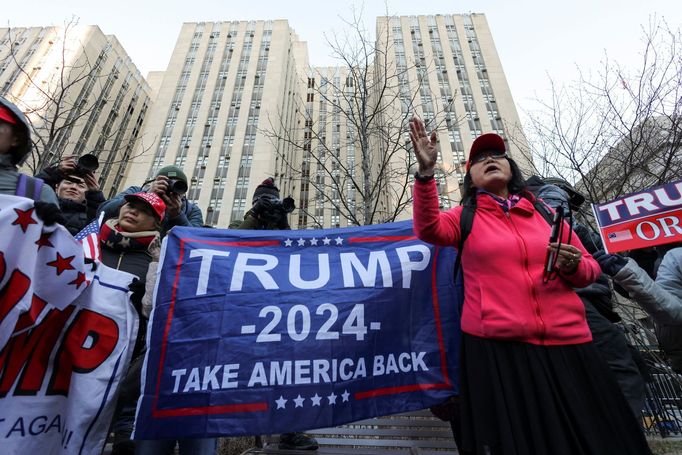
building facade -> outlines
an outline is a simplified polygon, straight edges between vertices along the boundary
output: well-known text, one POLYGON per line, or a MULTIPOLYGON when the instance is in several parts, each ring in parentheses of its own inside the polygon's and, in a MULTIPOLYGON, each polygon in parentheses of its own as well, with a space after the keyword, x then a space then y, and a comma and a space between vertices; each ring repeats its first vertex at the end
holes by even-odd
MULTIPOLYGON (((437 131, 440 148, 437 175, 441 205, 445 209, 458 204, 460 199, 460 187, 465 173, 464 166, 473 140, 483 133, 494 132, 505 138, 509 155, 518 163, 522 170, 529 171, 532 167, 528 156, 522 153, 525 137, 510 138, 512 132, 508 125, 519 125, 520 121, 491 33, 484 14, 465 14, 391 17, 379 18, 377 22, 378 48, 386 49, 387 57, 385 63, 389 71, 400 75, 398 97, 393 99, 393 110, 399 110, 407 118, 411 112, 418 115, 427 123, 427 129, 437 131)), ((404 210, 399 219, 410 218, 409 210, 404 210)), ((410 139, 405 132, 405 140, 410 139)))
MULTIPOLYGON (((283 195, 294 197, 298 207, 289 220, 293 228, 333 227, 391 221, 410 218, 412 176, 416 165, 410 146, 407 122, 416 113, 438 132, 440 148, 438 179, 443 209, 457 204, 467 152, 475 136, 491 131, 509 137, 505 124, 520 123, 485 17, 480 14, 378 18, 370 60, 348 58, 342 67, 310 67, 306 47, 285 20, 271 21, 184 23, 166 72, 154 75, 159 88, 145 126, 145 137, 156 138, 148 151, 138 145, 134 166, 129 166, 125 185, 139 185, 153 178, 159 168, 170 163, 182 166, 191 182, 187 197, 203 209, 207 225, 223 227, 241 219, 249 208, 254 188, 268 177, 274 177, 283 195)), ((508 141, 510 153, 524 169, 531 165, 517 147, 518 141, 508 141)))
POLYGON ((118 192, 129 162, 134 159, 135 144, 142 141, 142 127, 150 102, 150 88, 121 45, 113 35, 106 35, 96 26, 81 26, 72 24, 64 27, 0 28, 0 94, 16 104, 25 112, 33 127, 34 152, 25 165, 29 171, 37 171, 65 156, 92 153, 98 156, 100 163, 100 184, 109 196, 118 192))
MULTIPOLYGON (((159 168, 173 163, 183 168, 189 179, 188 199, 199 204, 209 225, 226 227, 232 220, 240 220, 250 207, 252 190, 268 176, 274 175, 278 160, 273 150, 278 146, 276 140, 263 133, 265 125, 280 126, 285 129, 298 120, 293 101, 300 93, 296 58, 302 49, 295 34, 284 20, 271 21, 184 23, 169 64, 161 80, 145 133, 155 139, 151 150, 138 157, 127 175, 126 185, 140 185, 154 177, 159 168)), ((280 174, 277 182, 283 192, 293 191, 292 183, 280 174)), ((283 142, 279 146, 284 157, 291 154, 283 142)), ((303 53, 299 58, 305 60, 303 53)))

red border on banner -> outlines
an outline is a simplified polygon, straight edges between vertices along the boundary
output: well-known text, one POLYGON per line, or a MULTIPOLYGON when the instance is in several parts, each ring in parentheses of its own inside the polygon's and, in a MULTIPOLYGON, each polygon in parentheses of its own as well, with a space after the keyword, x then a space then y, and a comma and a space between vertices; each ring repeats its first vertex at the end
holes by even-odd
MULTIPOLYGON (((180 249, 169 309, 163 335, 155 393, 152 404, 152 418, 158 418, 235 413, 240 412, 260 412, 267 411, 269 407, 267 402, 242 403, 238 404, 157 409, 158 404, 163 368, 165 360, 169 334, 173 316, 184 253, 185 244, 191 242, 215 245, 251 247, 282 245, 280 241, 276 240, 227 242, 184 238, 180 238, 180 249)), ((440 317, 440 312, 436 282, 436 275, 439 247, 435 247, 434 259, 432 269, 432 297, 442 371, 444 382, 440 383, 419 384, 382 388, 358 392, 354 396, 356 400, 425 390, 446 389, 452 386, 447 370, 447 361, 440 317)), ((379 237, 360 237, 348 238, 348 243, 361 243, 387 241, 394 241, 415 240, 416 236, 381 236, 379 237)))

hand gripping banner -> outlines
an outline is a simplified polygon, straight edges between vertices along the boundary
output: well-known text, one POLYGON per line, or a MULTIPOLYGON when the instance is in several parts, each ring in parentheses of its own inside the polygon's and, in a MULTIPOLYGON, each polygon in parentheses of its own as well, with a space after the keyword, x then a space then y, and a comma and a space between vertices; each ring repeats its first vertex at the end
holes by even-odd
POLYGON ((148 337, 148 352, 143 373, 143 392, 138 405, 135 439, 148 439, 279 433, 333 426, 371 417, 430 407, 457 392, 459 333, 458 296, 453 282, 454 248, 439 248, 415 239, 410 221, 390 224, 340 229, 293 231, 250 231, 174 228, 165 240, 148 337))

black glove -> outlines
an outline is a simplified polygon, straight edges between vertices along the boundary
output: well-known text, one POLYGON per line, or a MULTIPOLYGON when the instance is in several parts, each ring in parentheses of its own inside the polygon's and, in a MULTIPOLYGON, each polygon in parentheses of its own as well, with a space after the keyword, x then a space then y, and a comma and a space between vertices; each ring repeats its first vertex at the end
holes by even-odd
POLYGON ((142 303, 142 299, 145 293, 145 281, 140 280, 136 278, 129 284, 128 288, 132 293, 131 300, 137 310, 141 312, 142 303))
POLYGON ((257 217, 262 217, 273 209, 273 204, 271 200, 264 198, 260 198, 253 206, 251 210, 257 217))
POLYGON ((55 224, 55 223, 64 224, 65 221, 60 209, 57 205, 51 203, 40 201, 36 201, 34 204, 36 215, 42 220, 43 224, 47 226, 51 226, 55 224))
POLYGON ((615 254, 609 254, 602 250, 594 252, 593 257, 599 264, 603 272, 613 277, 627 264, 627 259, 621 255, 615 254))

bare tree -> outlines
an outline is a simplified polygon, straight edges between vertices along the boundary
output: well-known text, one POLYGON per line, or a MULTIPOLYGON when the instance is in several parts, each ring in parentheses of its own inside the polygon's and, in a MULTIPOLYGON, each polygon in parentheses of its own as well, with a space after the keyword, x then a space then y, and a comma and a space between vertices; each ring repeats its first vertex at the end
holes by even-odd
POLYGON ((112 45, 108 38, 101 43, 101 48, 82 41, 77 19, 73 18, 60 27, 43 28, 29 49, 17 45, 24 32, 8 29, 0 51, 0 64, 11 71, 0 92, 18 105, 27 115, 32 127, 33 150, 25 165, 34 173, 58 161, 64 156, 92 153, 98 156, 102 165, 101 184, 116 172, 113 165, 123 165, 133 158, 133 145, 137 138, 147 105, 147 93, 137 93, 135 83, 127 78, 119 83, 118 79, 123 76, 120 63, 111 64, 112 45))
MULTIPOLYGON (((434 65, 420 56, 410 63, 396 58, 395 39, 389 39, 389 21, 377 29, 376 41, 364 26, 361 15, 356 12, 350 20, 344 20, 345 32, 326 36, 331 55, 339 62, 339 66, 330 68, 310 68, 303 86, 307 88, 307 99, 296 110, 306 113, 305 124, 298 128, 287 127, 283 118, 271 119, 269 129, 264 131, 278 150, 278 157, 285 172, 300 180, 301 189, 298 226, 323 227, 324 207, 332 209, 332 225, 339 225, 341 219, 346 219, 349 225, 363 225, 394 221, 411 203, 411 178, 416 166, 407 132, 407 124, 412 113, 420 113, 431 129, 442 128, 446 122, 459 122, 449 108, 453 97, 443 102, 432 95, 428 85, 428 76, 434 65), (299 153, 290 154, 283 152, 284 145, 299 153)), ((445 178, 456 171, 439 169, 439 186, 445 192, 445 178)))
MULTIPOLYGON (((578 70, 578 76, 572 84, 560 86, 551 81, 550 98, 536 100, 536 107, 527 113, 528 121, 525 130, 537 172, 541 177, 558 176, 573 184, 592 202, 602 202, 649 187, 682 178, 682 128, 680 115, 682 106, 682 35, 680 29, 671 29, 665 21, 653 17, 647 26, 642 28, 641 59, 637 67, 629 68, 605 58, 598 70, 592 73, 578 70)), ((618 312, 626 323, 630 339, 651 358, 655 360, 660 372, 669 372, 657 351, 648 349, 656 340, 651 322, 646 319, 646 315, 636 303, 619 297, 618 312)), ((584 204, 578 219, 584 223, 591 224, 592 216, 589 204, 584 204)), ((680 382, 675 374, 671 379, 680 382)))
POLYGON ((602 201, 682 177, 682 128, 680 115, 682 106, 682 37, 680 29, 671 29, 665 21, 653 17, 647 27, 642 28, 643 43, 640 65, 635 68, 627 68, 605 57, 601 67, 593 74, 580 71, 576 81, 566 86, 558 86, 552 81, 550 98, 546 100, 537 99, 537 108, 527 112, 529 120, 525 128, 538 174, 559 176, 576 185, 592 201, 602 201))

